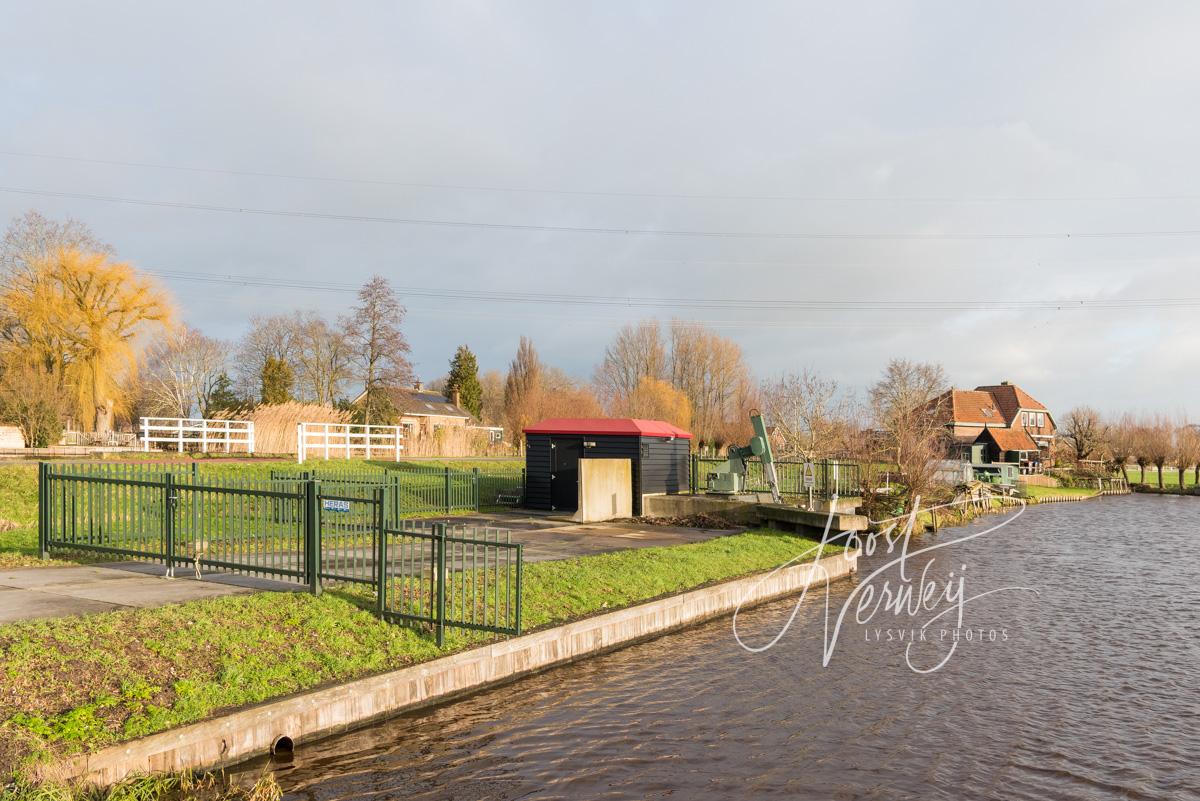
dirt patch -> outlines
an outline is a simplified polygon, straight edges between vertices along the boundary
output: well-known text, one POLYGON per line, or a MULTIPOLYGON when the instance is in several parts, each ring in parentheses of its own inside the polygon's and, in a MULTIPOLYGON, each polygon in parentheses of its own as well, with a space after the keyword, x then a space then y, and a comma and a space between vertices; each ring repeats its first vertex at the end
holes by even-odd
POLYGON ((640 525, 723 530, 730 530, 744 527, 717 516, 702 514, 694 514, 683 516, 653 517, 643 517, 633 518, 632 521, 640 525))
POLYGON ((14 521, 3 518, 0 518, 0 532, 7 532, 19 529, 25 527, 14 521))

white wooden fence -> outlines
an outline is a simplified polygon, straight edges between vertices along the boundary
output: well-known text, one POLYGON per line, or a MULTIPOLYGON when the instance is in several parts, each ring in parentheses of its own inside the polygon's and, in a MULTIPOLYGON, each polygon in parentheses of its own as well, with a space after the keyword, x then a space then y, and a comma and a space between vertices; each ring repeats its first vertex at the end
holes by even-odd
POLYGON ((229 454, 234 448, 253 454, 255 441, 253 421, 182 418, 142 417, 141 423, 143 450, 148 452, 152 443, 164 443, 175 444, 177 452, 184 452, 185 446, 198 447, 204 454, 217 449, 229 454))
POLYGON ((401 460, 403 433, 401 426, 350 424, 342 423, 302 422, 297 425, 297 459, 300 464, 308 458, 352 458, 356 455, 366 459, 377 458, 391 458, 395 461, 401 460))

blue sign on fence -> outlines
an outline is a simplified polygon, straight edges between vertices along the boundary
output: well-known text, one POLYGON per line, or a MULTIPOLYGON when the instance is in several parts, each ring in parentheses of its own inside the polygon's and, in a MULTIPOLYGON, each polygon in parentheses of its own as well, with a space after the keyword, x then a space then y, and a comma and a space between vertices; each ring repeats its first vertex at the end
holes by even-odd
POLYGON ((350 512, 350 501, 342 500, 323 499, 323 508, 325 511, 342 512, 350 512))

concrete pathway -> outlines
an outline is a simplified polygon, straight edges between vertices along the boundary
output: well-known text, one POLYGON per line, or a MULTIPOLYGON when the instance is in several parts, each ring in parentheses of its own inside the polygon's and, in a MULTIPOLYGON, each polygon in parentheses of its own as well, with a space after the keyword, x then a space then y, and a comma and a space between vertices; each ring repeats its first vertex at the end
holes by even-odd
POLYGON ((265 590, 303 590, 300 585, 249 577, 204 571, 204 580, 197 581, 192 573, 177 568, 177 578, 168 580, 163 577, 164 568, 160 565, 144 563, 115 563, 99 566, 25 568, 0 571, 0 624, 24 620, 94 613, 124 608, 161 606, 167 604, 265 590))
MULTIPOLYGON (((201 581, 196 580, 189 566, 177 566, 175 579, 164 579, 161 564, 126 562, 88 566, 33 568, 0 570, 0 624, 18 621, 102 612, 120 608, 149 607, 256 591, 304 591, 306 587, 300 584, 205 570, 201 581)), ((575 524, 565 519, 525 513, 502 513, 442 518, 445 522, 455 525, 503 528, 511 531, 513 541, 523 543, 525 562, 554 560, 623 550, 698 542, 741 531, 674 527, 641 524, 632 521, 585 524, 575 524)), ((363 560, 371 561, 374 555, 363 552, 363 560)))

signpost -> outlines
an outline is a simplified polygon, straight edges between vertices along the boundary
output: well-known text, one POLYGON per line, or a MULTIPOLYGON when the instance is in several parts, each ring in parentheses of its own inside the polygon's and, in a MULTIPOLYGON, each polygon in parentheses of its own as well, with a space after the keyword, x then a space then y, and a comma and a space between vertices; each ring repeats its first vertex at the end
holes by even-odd
POLYGON ((803 480, 803 484, 808 493, 808 508, 811 512, 813 508, 813 494, 815 486, 815 471, 813 462, 807 460, 804 465, 803 480))

